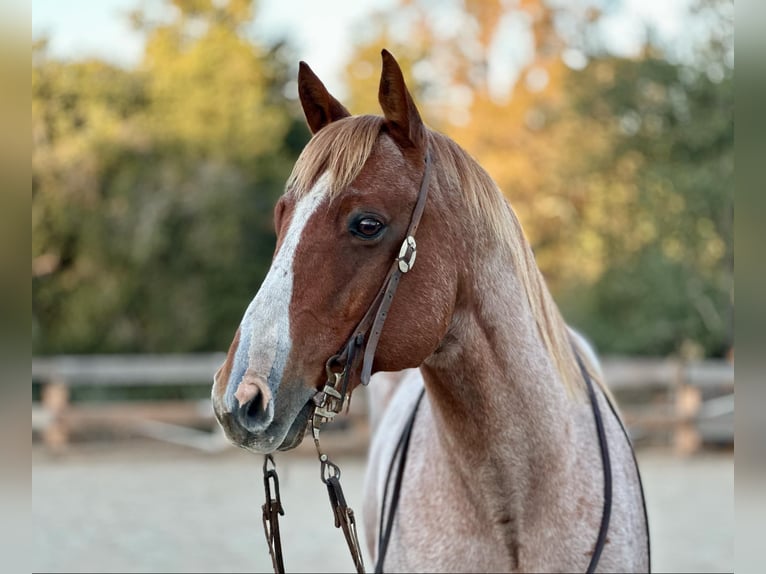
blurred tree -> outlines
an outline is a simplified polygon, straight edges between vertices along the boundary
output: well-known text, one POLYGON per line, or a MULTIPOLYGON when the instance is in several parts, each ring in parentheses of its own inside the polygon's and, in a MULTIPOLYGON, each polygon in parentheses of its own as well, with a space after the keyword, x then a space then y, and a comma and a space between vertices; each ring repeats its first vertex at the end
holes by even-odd
POLYGON ((214 2, 169 2, 169 19, 153 23, 142 11, 132 14, 133 22, 147 34, 146 56, 138 69, 125 70, 97 61, 65 63, 49 59, 43 42, 33 50, 33 262, 33 352, 189 351, 226 348, 246 306, 267 270, 273 247, 271 211, 297 153, 297 142, 304 133, 281 94, 288 74, 288 50, 284 45, 262 46, 246 35, 252 14, 251 1, 214 2))
MULTIPOLYGON (((733 66, 730 1, 700 0, 685 24, 707 29, 706 42, 692 48, 693 58, 669 58, 670 50, 650 43, 638 58, 613 58, 598 43, 598 12, 580 5, 521 0, 513 5, 497 0, 440 3, 438 12, 427 0, 402 0, 399 5, 360 26, 358 46, 347 67, 351 111, 375 113, 380 47, 393 49, 429 123, 454 137, 488 169, 519 213, 543 270, 568 319, 594 339, 601 352, 664 353, 692 349, 718 355, 730 344, 732 295, 733 66)), ((265 46, 248 36, 253 6, 249 0, 166 1, 162 19, 138 10, 130 16, 147 37, 145 58, 137 69, 125 70, 95 60, 67 63, 48 59, 44 41, 33 47, 33 352, 189 351, 226 348, 245 307, 263 277, 272 252, 271 207, 301 146, 309 138, 297 108, 283 96, 295 59, 284 44, 265 46)))
POLYGON ((361 29, 358 48, 347 65, 351 110, 373 111, 380 46, 389 47, 401 60, 427 122, 451 136, 480 161, 506 193, 524 225, 540 266, 569 320, 592 337, 600 351, 661 354, 690 351, 721 355, 731 343, 730 317, 732 304, 733 74, 731 1, 702 0, 689 15, 689 23, 705 28, 705 45, 692 47, 696 58, 670 61, 671 47, 649 43, 638 58, 613 58, 597 40, 598 10, 580 5, 524 0, 511 7, 500 0, 459 2, 436 18, 427 0, 405 0, 361 29))
POLYGON ((607 135, 610 146, 582 158, 589 165, 577 166, 568 175, 581 192, 581 229, 573 235, 582 243, 592 234, 598 238, 602 272, 587 282, 572 276, 563 296, 574 320, 585 328, 601 345, 620 352, 668 353, 673 351, 722 355, 732 343, 731 311, 733 304, 733 181, 734 177, 733 76, 731 68, 720 78, 651 56, 639 60, 599 59, 567 84, 573 103, 573 112, 587 118, 589 127, 607 135))

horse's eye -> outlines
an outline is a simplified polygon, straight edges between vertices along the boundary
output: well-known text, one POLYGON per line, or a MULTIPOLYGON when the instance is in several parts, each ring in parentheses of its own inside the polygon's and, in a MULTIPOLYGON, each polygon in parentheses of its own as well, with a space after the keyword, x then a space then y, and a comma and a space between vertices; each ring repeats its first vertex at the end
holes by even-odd
POLYGON ((351 230, 354 235, 363 239, 372 239, 378 237, 384 228, 384 224, 374 217, 366 216, 354 222, 351 227, 351 230))

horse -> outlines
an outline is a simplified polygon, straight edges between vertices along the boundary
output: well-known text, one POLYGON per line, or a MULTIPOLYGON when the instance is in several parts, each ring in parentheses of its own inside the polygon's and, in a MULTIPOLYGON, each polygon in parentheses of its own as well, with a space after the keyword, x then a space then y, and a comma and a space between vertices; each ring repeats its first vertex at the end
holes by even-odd
POLYGON ((338 357, 390 281, 392 260, 403 270, 381 333, 356 340, 366 359, 361 371, 350 361, 349 390, 368 381, 373 433, 366 472, 363 528, 369 552, 381 570, 416 572, 585 572, 596 552, 598 571, 649 571, 648 530, 639 473, 629 439, 593 351, 584 338, 566 324, 544 281, 516 214, 486 171, 453 140, 425 126, 393 55, 383 50, 379 98, 383 116, 352 116, 302 61, 297 90, 312 137, 299 156, 273 214, 278 241, 270 269, 237 329, 223 365, 214 376, 212 398, 215 415, 232 444, 262 454, 292 449, 302 441, 327 373, 328 357, 338 357), (383 499, 389 496, 392 462, 404 432, 407 436, 406 463, 399 471, 398 502, 381 554, 383 499))

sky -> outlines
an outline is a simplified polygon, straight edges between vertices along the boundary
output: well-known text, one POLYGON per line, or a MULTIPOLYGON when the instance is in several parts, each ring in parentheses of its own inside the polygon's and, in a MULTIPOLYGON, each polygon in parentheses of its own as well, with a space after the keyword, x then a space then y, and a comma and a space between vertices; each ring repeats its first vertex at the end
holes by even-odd
MULTIPOLYGON (((334 93, 342 96, 345 90, 341 79, 344 66, 352 50, 353 35, 365 18, 375 11, 392 7, 397 0, 260 0, 257 4, 255 32, 264 39, 288 36, 295 48, 298 58, 306 60, 334 93)), ((159 0, 34 0, 32 16, 33 37, 48 36, 50 49, 55 56, 64 58, 97 57, 122 65, 131 66, 140 60, 143 48, 142 36, 132 30, 125 14, 138 6, 160 6, 159 0)), ((621 0, 619 9, 603 19, 602 33, 614 54, 629 55, 637 50, 643 39, 643 23, 649 23, 661 38, 669 40, 684 33, 684 12, 690 0, 621 0)), ((499 78, 502 89, 513 78, 499 78)), ((448 3, 456 0, 441 0, 448 3)))
MULTIPOLYGON (((255 31, 264 38, 288 37, 292 42, 300 59, 306 60, 330 88, 340 88, 342 67, 351 53, 351 36, 356 24, 375 10, 393 6, 397 0, 262 0, 257 3, 255 31)), ((157 1, 127 0, 35 0, 32 15, 32 31, 35 38, 45 34, 49 36, 51 52, 57 56, 68 58, 95 56, 126 66, 133 65, 140 60, 143 48, 142 36, 132 30, 124 14, 140 5, 161 4, 157 1)))

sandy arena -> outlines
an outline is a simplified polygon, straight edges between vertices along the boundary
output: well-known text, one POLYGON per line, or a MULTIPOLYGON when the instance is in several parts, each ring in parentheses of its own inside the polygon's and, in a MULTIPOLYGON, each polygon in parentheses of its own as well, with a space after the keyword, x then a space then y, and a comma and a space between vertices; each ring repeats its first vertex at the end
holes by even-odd
MULTIPOLYGON (((77 446, 65 457, 53 458, 36 446, 33 452, 33 572, 271 572, 271 565, 262 530, 260 506, 264 499, 260 457, 231 449, 217 455, 202 455, 190 450, 153 443, 124 443, 98 446, 77 446)), ((686 459, 659 450, 646 450, 638 452, 647 496, 653 552, 652 563, 654 572, 732 572, 734 567, 733 456, 729 453, 709 453, 686 459)), ((354 572, 341 532, 333 527, 326 490, 319 480, 319 464, 312 458, 288 454, 277 457, 286 514, 281 523, 287 572, 354 572)), ((348 502, 360 514, 364 461, 360 458, 338 458, 348 502)))

